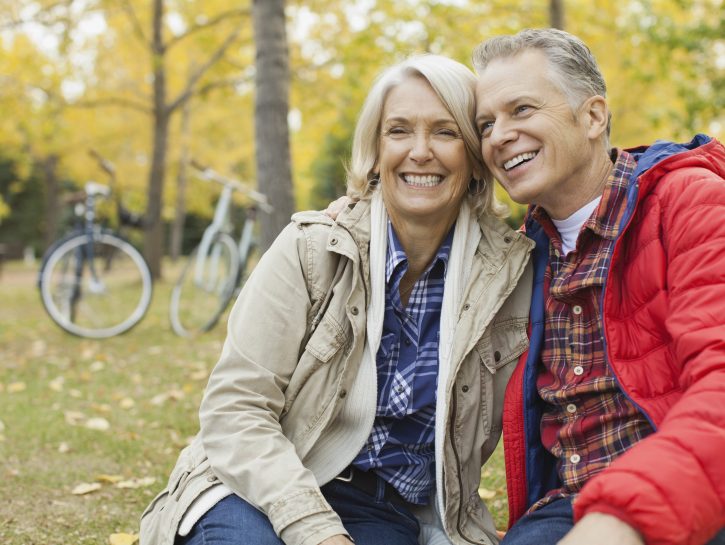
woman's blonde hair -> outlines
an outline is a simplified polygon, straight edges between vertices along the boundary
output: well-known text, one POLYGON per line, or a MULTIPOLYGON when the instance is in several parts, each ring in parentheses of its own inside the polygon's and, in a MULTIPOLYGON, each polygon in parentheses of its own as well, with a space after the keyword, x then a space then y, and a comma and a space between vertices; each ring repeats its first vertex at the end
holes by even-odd
POLYGON ((496 200, 493 191, 493 177, 482 161, 479 135, 475 125, 475 93, 476 77, 467 67, 447 57, 429 54, 413 55, 401 62, 386 69, 377 77, 361 109, 353 138, 351 159, 347 169, 347 194, 354 199, 368 198, 375 189, 377 178, 374 171, 378 158, 382 116, 387 95, 394 87, 411 77, 420 77, 427 81, 455 120, 461 132, 469 159, 472 165, 473 177, 469 186, 468 197, 473 208, 477 214, 487 213, 499 216, 504 215, 506 208, 496 200))

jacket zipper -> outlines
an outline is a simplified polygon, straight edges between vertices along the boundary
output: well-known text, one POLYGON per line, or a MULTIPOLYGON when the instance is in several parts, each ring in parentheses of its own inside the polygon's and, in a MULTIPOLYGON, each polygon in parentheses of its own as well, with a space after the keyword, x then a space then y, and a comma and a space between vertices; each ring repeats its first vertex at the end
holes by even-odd
MULTIPOLYGON (((455 425, 457 414, 457 391, 455 388, 455 381, 454 383, 452 405, 452 416, 449 433, 456 466, 456 472, 458 479, 459 489, 459 504, 457 522, 457 530, 462 539, 468 542, 476 545, 480 545, 479 541, 475 541, 464 534, 462 525, 463 505, 464 496, 460 493, 463 489, 463 483, 461 478, 460 461, 457 451, 454 437, 455 425)), ((445 519, 445 512, 440 515, 445 519)))
POLYGON ((626 218, 626 221, 617 237, 610 261, 609 266, 606 271, 600 304, 602 311, 602 341, 604 345, 604 351, 607 358, 607 364, 612 371, 612 375, 623 394, 637 409, 647 420, 655 432, 657 427, 648 413, 634 400, 623 386, 612 363, 612 359, 610 355, 606 336, 605 311, 605 301, 608 285, 608 281, 611 268, 620 247, 623 236, 628 229, 632 221, 636 209, 639 202, 639 180, 636 180, 634 187, 636 194, 635 202, 626 218))

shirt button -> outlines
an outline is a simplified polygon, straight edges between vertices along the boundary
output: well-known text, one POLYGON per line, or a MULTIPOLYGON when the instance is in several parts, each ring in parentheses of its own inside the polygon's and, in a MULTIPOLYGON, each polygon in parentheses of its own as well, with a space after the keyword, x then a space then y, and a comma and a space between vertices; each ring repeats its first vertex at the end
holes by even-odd
POLYGON ((575 375, 579 376, 583 374, 584 370, 582 366, 578 366, 574 367, 573 371, 575 375))
POLYGON ((560 253, 558 249, 555 249, 554 252, 555 256, 558 258, 560 257, 560 253))
POLYGON ((574 404, 568 404, 566 408, 567 412, 571 413, 575 413, 577 409, 576 405, 574 404))
POLYGON ((574 305, 572 309, 573 313, 576 315, 580 315, 582 312, 582 307, 579 305, 574 305))
POLYGON ((407 338, 405 340, 404 338, 404 343, 406 346, 410 346, 411 344, 411 340, 407 338))
POLYGON ((399 386, 394 390, 398 393, 403 393, 405 389, 404 388, 403 386, 399 386))
POLYGON ((367 446, 367 450, 368 452, 372 452, 374 449, 374 445, 371 444, 367 446))
POLYGON ((576 454, 573 454, 569 459, 572 464, 578 464, 581 460, 581 459, 580 455, 576 454))

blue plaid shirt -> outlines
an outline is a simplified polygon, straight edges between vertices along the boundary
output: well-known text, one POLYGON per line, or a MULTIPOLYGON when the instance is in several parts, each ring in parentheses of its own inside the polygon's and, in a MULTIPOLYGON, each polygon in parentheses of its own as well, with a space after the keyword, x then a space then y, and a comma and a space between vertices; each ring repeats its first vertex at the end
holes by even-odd
POLYGON ((352 463, 363 471, 372 470, 389 483, 408 501, 415 504, 427 504, 434 482, 434 449, 436 393, 438 373, 438 344, 445 275, 453 234, 452 228, 431 263, 412 288, 407 307, 403 308, 399 292, 400 283, 408 268, 408 259, 389 221, 388 226, 388 246, 386 262, 386 302, 381 343, 377 353, 378 387, 376 417, 368 441, 352 463))

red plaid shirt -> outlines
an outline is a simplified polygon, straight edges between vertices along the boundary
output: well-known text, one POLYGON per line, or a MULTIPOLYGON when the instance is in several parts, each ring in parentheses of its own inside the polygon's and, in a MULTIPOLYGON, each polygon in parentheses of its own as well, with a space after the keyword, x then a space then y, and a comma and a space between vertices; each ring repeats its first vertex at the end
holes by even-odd
POLYGON ((546 404, 541 423, 542 444, 557 458, 561 488, 551 491, 529 509, 533 511, 555 499, 576 494, 590 478, 608 466, 614 459, 652 431, 651 425, 619 388, 605 357, 600 304, 604 283, 626 204, 627 181, 636 164, 628 153, 620 151, 597 208, 583 226, 578 236, 575 250, 563 258, 560 236, 546 212, 538 206, 533 210, 534 218, 541 223, 551 240, 549 262, 545 278, 547 293, 545 305, 545 337, 541 369, 537 382, 538 392, 546 404))

